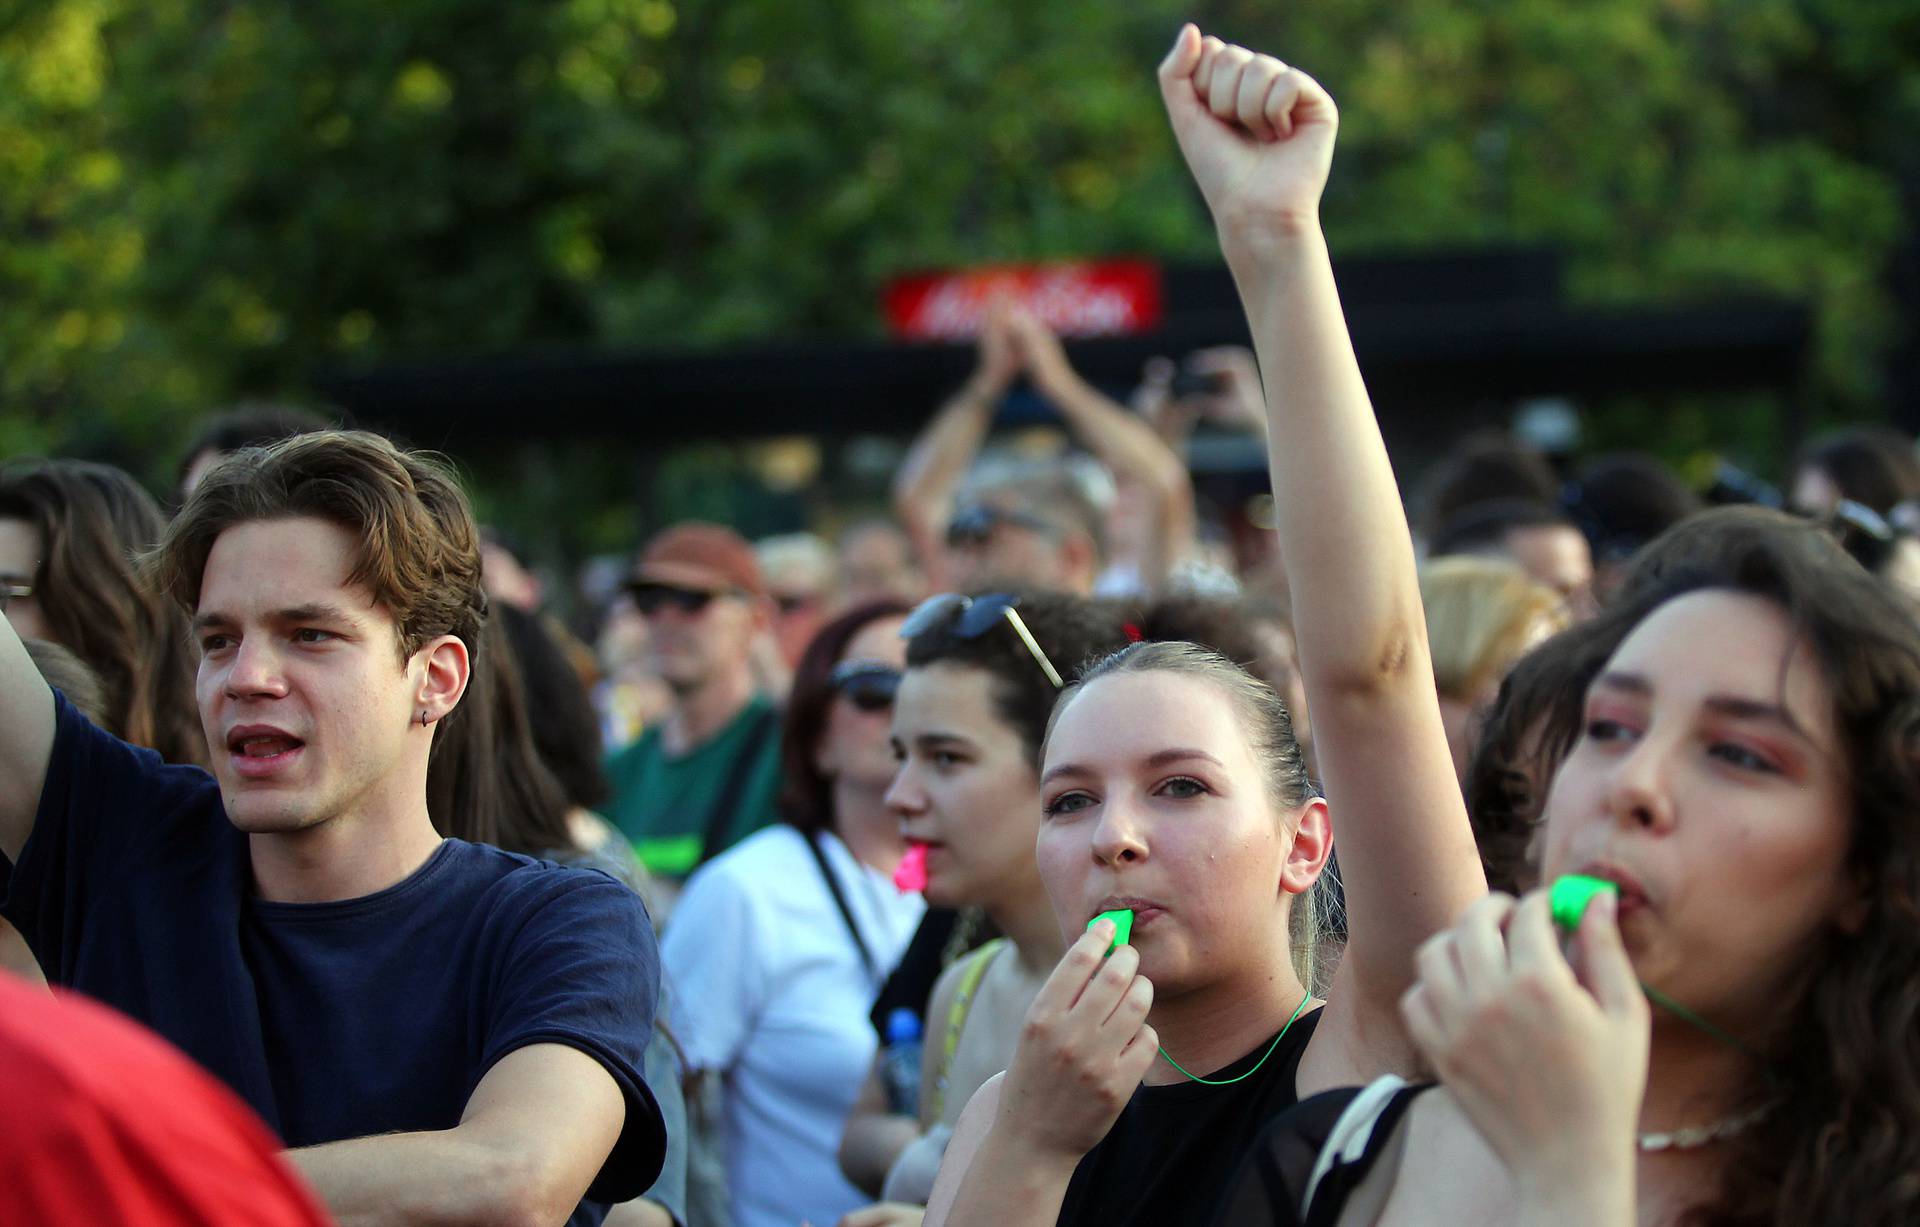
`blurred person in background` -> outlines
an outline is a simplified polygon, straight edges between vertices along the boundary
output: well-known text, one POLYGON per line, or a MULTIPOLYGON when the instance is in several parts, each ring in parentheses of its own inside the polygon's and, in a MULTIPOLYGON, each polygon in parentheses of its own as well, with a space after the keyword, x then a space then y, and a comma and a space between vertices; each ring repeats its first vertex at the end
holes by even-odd
POLYGON ((1865 506, 1882 517, 1893 517, 1897 509, 1920 498, 1920 459, 1916 459, 1913 440, 1885 427, 1856 427, 1818 437, 1802 450, 1794 463, 1790 499, 1793 509, 1819 518, 1831 515, 1843 499, 1865 506))
POLYGON ((785 671, 792 670, 829 615, 834 599, 835 557, 828 545, 815 534, 802 532, 764 538, 755 545, 755 552, 769 595, 774 604, 773 635, 785 671))
POLYGON ((134 744, 152 749, 173 764, 205 764, 209 759, 195 709, 187 620, 182 612, 149 586, 139 573, 138 557, 159 542, 167 523, 156 501, 125 472, 110 466, 74 460, 22 461, 0 468, 0 608, 22 638, 47 640, 66 648, 87 665, 103 688, 102 728, 134 744))
POLYGON ((1185 458, 1195 429, 1203 423, 1265 437, 1265 396, 1255 355, 1246 346, 1220 346, 1194 351, 1178 363, 1164 356, 1151 359, 1143 366, 1142 379, 1131 401, 1133 409, 1151 424, 1177 455, 1185 458))
POLYGON ((623 578, 620 588, 606 599, 591 649, 597 677, 591 692, 600 727, 600 744, 606 753, 628 746, 663 719, 673 707, 672 691, 654 669, 650 648, 651 636, 647 620, 640 613, 623 578))
POLYGON ((629 598, 647 626, 649 665, 671 691, 672 707, 635 742, 609 756, 606 771, 613 791, 607 813, 653 875, 673 884, 771 820, 779 772, 779 717, 774 704, 755 682, 752 648, 772 623, 772 605, 752 547, 731 528, 689 521, 661 531, 643 550, 628 587, 629 598))
POLYGON ((924 594, 925 583, 914 561, 912 545, 903 529, 888 519, 872 518, 858 521, 841 532, 837 544, 838 591, 841 603, 846 608, 881 600, 918 601, 924 594))
POLYGON ((215 463, 230 453, 251 447, 263 446, 295 435, 328 429, 340 424, 340 414, 324 415, 307 409, 268 402, 245 403, 215 415, 206 421, 185 451, 178 474, 177 498, 182 504, 215 463))
POLYGON ((1428 543, 1430 554, 1443 553, 1432 542, 1473 505, 1490 502, 1511 502, 1553 507, 1560 504, 1561 479, 1546 455, 1499 430, 1481 430, 1468 434, 1450 446, 1421 479, 1411 504, 1419 513, 1416 520, 1417 538, 1428 543))
POLYGON ((1429 557, 1472 555, 1507 558, 1559 595, 1575 617, 1583 617, 1593 612, 1593 556, 1588 540, 1571 519, 1548 504, 1518 500, 1494 500, 1467 505, 1430 540, 1429 557))
POLYGON ((483 569, 483 582, 489 597, 496 607, 504 605, 529 613, 538 613, 545 599, 545 583, 528 564, 526 551, 506 534, 494 526, 482 526, 480 544, 483 569))
POLYGON ((1420 569, 1420 591, 1444 728, 1457 772, 1463 779, 1478 736, 1479 723, 1512 666, 1527 652, 1567 624, 1566 607, 1558 594, 1530 577, 1519 565, 1493 558, 1453 556, 1429 560, 1420 569))
POLYGON ((598 718, 589 695, 562 646, 545 621, 508 606, 494 611, 518 671, 533 743, 542 763, 560 784, 569 806, 567 825, 574 844, 585 849, 608 849, 629 872, 639 867, 628 844, 600 812, 612 797, 598 745, 598 718))
POLYGON ((693 874, 677 905, 662 948, 672 992, 671 1014, 693 1070, 720 1077, 733 1227, 784 1227, 805 1220, 826 1227, 866 1199, 838 1170, 834 1153, 850 1107, 878 1047, 868 1008, 923 915, 924 901, 897 889, 891 879, 905 846, 884 796, 897 769, 887 733, 906 653, 899 632, 907 607, 890 601, 855 608, 826 623, 799 662, 783 725, 779 824, 753 834, 693 874))
POLYGON ((979 590, 999 586, 1015 586, 1091 597, 1105 569, 1107 517, 1080 474, 1068 465, 1040 467, 1027 466, 969 485, 946 529, 947 570, 957 590, 979 590))
POLYGON ((1194 533, 1193 491, 1184 463, 1145 420, 1111 400, 1077 374, 1056 336, 1031 312, 1003 303, 990 309, 981 334, 975 373, 917 438, 895 480, 894 506, 934 589, 966 589, 997 581, 1090 595, 1106 564, 1104 510, 1090 505, 1083 511, 1064 488, 1005 482, 959 497, 1005 395, 1021 376, 1060 414, 1073 438, 1104 466, 1117 484, 1137 489, 1142 526, 1132 588, 1150 593, 1162 587, 1175 560, 1185 553, 1194 533))
POLYGON ((1670 467, 1651 455, 1629 452, 1597 456, 1581 464, 1564 490, 1562 504, 1588 539, 1593 562, 1595 603, 1604 604, 1616 588, 1629 560, 1642 548, 1676 524, 1703 509, 1701 500, 1670 467))

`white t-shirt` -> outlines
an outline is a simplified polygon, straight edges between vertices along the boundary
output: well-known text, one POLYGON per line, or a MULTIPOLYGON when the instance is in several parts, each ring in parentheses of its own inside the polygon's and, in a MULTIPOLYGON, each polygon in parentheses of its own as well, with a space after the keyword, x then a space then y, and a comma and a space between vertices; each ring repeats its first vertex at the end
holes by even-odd
POLYGON ((801 833, 779 824, 756 833, 693 874, 663 935, 661 950, 674 1032, 694 1069, 719 1070, 725 1077, 725 1143, 733 1227, 792 1227, 803 1220, 826 1226, 870 1201, 841 1175, 836 1156, 846 1117, 872 1064, 878 1042, 868 1016, 883 980, 898 961, 924 913, 920 896, 900 894, 886 875, 859 864, 837 837, 823 833, 817 840, 876 964, 870 975, 801 833))

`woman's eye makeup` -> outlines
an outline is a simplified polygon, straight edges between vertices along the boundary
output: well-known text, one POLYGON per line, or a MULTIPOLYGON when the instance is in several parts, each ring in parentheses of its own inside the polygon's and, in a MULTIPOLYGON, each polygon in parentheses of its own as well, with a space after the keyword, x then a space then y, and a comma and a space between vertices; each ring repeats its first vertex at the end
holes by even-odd
POLYGON ((1636 736, 1641 717, 1639 713, 1625 710, 1619 702, 1597 701, 1589 705, 1583 721, 1583 735, 1590 740, 1603 742, 1618 741, 1636 736))
POLYGON ((1707 754, 1734 768, 1758 774, 1785 776, 1791 773, 1792 756, 1748 741, 1731 739, 1725 736, 1709 736, 1707 754))

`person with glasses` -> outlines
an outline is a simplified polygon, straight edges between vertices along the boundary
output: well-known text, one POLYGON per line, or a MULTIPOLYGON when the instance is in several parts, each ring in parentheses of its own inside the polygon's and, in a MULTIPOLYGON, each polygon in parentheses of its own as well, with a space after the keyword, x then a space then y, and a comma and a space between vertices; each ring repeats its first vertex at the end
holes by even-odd
POLYGON ((670 1015, 691 1071, 720 1078, 730 1218, 735 1227, 788 1227, 802 1221, 831 1225, 866 1200, 838 1171, 834 1146, 878 1045, 867 1012, 883 980, 899 958, 926 908, 919 896, 898 891, 891 880, 905 845, 884 796, 896 770, 887 731, 906 653, 899 631, 907 606, 896 601, 865 604, 826 623, 801 656, 783 723, 779 823, 751 835, 692 874, 662 942, 670 1015))
POLYGON ((46 640, 70 650, 92 670, 104 691, 103 728, 135 744, 154 749, 172 763, 205 764, 208 751, 195 714, 187 618, 142 581, 136 558, 159 541, 167 523, 156 501, 127 473, 111 466, 74 460, 19 461, 0 469, 0 610, 22 638, 46 640))
POLYGON ((1076 372, 1059 340, 1034 313, 1008 303, 990 309, 982 328, 975 371, 919 436, 895 478, 894 505, 932 587, 971 591, 997 583, 1091 595, 1109 564, 1107 514, 1070 470, 1056 464, 1041 472, 1018 473, 963 489, 1007 394, 1021 378, 1056 412, 1072 435, 1130 496, 1137 556, 1127 560, 1137 593, 1157 592, 1194 543, 1194 490, 1184 462, 1145 419, 1115 402, 1076 372))
POLYGON ((644 547, 626 594, 648 626, 650 664, 671 692, 671 706, 665 718, 609 757, 606 772, 613 792, 606 815, 631 842, 645 867, 666 885, 684 880, 692 871, 771 820, 779 773, 779 718, 772 701, 756 686, 752 652, 772 624, 772 604, 752 547, 734 531, 716 524, 687 522, 662 531, 644 547))

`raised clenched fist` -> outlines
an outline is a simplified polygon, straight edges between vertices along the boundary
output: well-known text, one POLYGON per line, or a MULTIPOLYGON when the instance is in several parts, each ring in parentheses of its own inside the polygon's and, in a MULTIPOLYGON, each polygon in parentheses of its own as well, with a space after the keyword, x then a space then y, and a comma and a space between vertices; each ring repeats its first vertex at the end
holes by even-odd
POLYGON ((1338 119, 1334 101, 1314 79, 1274 58, 1201 34, 1195 26, 1186 25, 1157 73, 1175 137, 1226 241, 1317 226, 1319 201, 1328 176, 1338 119))

